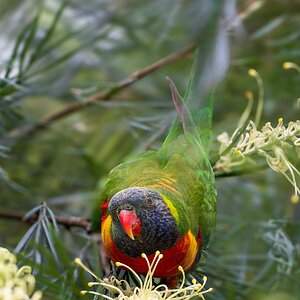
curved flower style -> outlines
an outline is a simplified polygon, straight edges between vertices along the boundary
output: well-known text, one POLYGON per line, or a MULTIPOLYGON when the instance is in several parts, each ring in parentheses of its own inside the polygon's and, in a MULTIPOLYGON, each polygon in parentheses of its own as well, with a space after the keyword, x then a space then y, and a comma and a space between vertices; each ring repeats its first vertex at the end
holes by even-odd
POLYGON ((110 279, 106 278, 103 280, 98 277, 88 268, 83 264, 79 258, 75 258, 75 263, 82 267, 86 271, 94 277, 97 281, 88 283, 89 287, 100 285, 117 296, 115 297, 111 297, 95 291, 89 291, 85 290, 80 293, 84 295, 88 293, 101 296, 105 299, 140 300, 169 300, 190 299, 197 296, 204 300, 205 299, 203 295, 214 290, 211 288, 204 290, 207 279, 206 275, 203 278, 203 284, 197 283, 195 279, 192 280, 192 285, 184 287, 185 281, 185 272, 181 266, 178 267, 183 276, 182 282, 178 289, 170 289, 164 284, 160 284, 157 286, 153 285, 153 274, 163 256, 158 250, 151 264, 146 256, 143 252, 142 257, 146 260, 149 270, 144 280, 132 269, 125 264, 116 262, 116 266, 128 269, 135 277, 139 283, 139 287, 131 287, 127 281, 123 280, 119 280, 112 276, 110 279))
POLYGON ((35 277, 31 273, 31 266, 24 266, 19 269, 16 264, 16 257, 6 249, 0 247, 0 300, 40 300, 42 297, 42 293, 39 291, 34 292, 35 284, 35 277))
MULTIPOLYGON (((246 93, 246 97, 249 101, 247 106, 241 117, 237 128, 230 138, 227 132, 220 134, 217 138, 221 145, 219 150, 220 158, 213 168, 218 171, 230 172, 232 169, 240 166, 247 162, 254 164, 253 155, 258 155, 264 157, 270 168, 276 172, 280 173, 294 186, 294 193, 291 197, 291 201, 294 205, 299 202, 300 191, 299 186, 300 172, 288 158, 287 153, 290 149, 294 149, 299 158, 300 152, 300 120, 291 121, 284 126, 283 118, 279 118, 277 124, 274 128, 270 122, 265 123, 259 131, 258 126, 261 117, 263 104, 263 86, 261 77, 255 69, 249 69, 249 75, 256 78, 259 90, 258 102, 255 120, 247 122, 253 106, 253 95, 250 91, 246 93), (239 132, 245 125, 245 131, 237 138, 239 132)), ((293 63, 287 62, 282 66, 286 69, 294 68, 300 72, 300 67, 293 63)))

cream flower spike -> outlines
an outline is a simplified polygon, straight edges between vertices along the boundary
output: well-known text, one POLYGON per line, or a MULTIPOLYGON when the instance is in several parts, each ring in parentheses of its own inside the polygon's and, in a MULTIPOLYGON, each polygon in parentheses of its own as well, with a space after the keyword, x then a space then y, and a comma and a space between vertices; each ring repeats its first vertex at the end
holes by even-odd
MULTIPOLYGON (((257 164, 253 158, 257 155, 264 157, 269 167, 274 171, 282 174, 294 188, 294 192, 290 199, 291 203, 295 204, 299 203, 300 190, 299 186, 300 180, 300 172, 294 164, 289 159, 287 153, 290 149, 294 149, 297 156, 300 157, 300 120, 292 121, 285 125, 282 117, 279 117, 277 125, 273 127, 270 122, 265 123, 260 130, 259 125, 262 115, 264 100, 264 91, 262 78, 255 69, 248 69, 248 75, 256 79, 258 87, 258 94, 257 107, 254 121, 250 120, 248 121, 253 105, 254 98, 252 93, 248 91, 245 94, 248 101, 246 108, 241 116, 237 127, 231 136, 226 132, 221 133, 217 138, 220 144, 219 152, 220 158, 216 163, 214 167, 215 171, 231 172, 233 168, 238 168, 247 163, 254 165, 257 164), (236 139, 242 128, 245 128, 244 132, 236 139)), ((290 62, 286 62, 282 65, 284 69, 295 69, 300 72, 300 67, 294 63, 290 62)), ((298 99, 298 104, 300 108, 300 99, 298 99)))
POLYGON ((83 264, 79 258, 75 258, 75 263, 80 266, 97 280, 96 282, 89 282, 88 287, 97 286, 101 286, 117 296, 113 297, 94 291, 85 290, 81 292, 82 295, 91 294, 101 296, 105 299, 114 300, 112 299, 133 300, 169 300, 190 299, 196 296, 200 297, 200 299, 204 300, 204 294, 211 292, 213 288, 204 289, 207 281, 207 277, 203 276, 203 283, 201 284, 194 279, 192 281, 192 285, 185 287, 185 273, 182 267, 180 265, 178 268, 183 277, 180 288, 170 289, 164 284, 160 284, 157 286, 153 285, 153 275, 159 263, 163 256, 159 251, 157 251, 151 264, 147 256, 143 252, 142 257, 146 260, 148 267, 148 272, 143 280, 131 267, 117 261, 116 266, 125 268, 132 273, 139 283, 139 287, 131 287, 127 281, 123 280, 119 280, 114 277, 102 280, 83 264))
POLYGON ((24 266, 19 269, 16 264, 16 257, 11 253, 7 249, 0 247, 0 299, 7 300, 38 300, 42 299, 42 293, 39 291, 34 292, 35 284, 35 279, 31 272, 31 266, 24 266))
MULTIPOLYGON (((287 126, 284 125, 283 118, 279 118, 278 121, 277 126, 273 127, 269 121, 263 126, 261 130, 257 129, 253 121, 249 121, 248 125, 244 134, 242 134, 237 142, 227 155, 221 156, 219 161, 215 165, 215 170, 223 170, 226 172, 230 172, 235 167, 240 166, 247 162, 254 164, 256 163, 250 157, 257 154, 265 158, 267 163, 271 169, 283 175, 294 188, 294 193, 291 197, 291 203, 296 204, 299 202, 300 188, 299 190, 300 172, 287 157, 284 151, 293 147, 296 151, 300 153, 300 121, 293 122, 289 122, 287 126)), ((229 145, 229 141, 233 139, 233 137, 230 138, 223 133, 218 138, 218 140, 221 144, 220 151, 223 151, 229 145)))

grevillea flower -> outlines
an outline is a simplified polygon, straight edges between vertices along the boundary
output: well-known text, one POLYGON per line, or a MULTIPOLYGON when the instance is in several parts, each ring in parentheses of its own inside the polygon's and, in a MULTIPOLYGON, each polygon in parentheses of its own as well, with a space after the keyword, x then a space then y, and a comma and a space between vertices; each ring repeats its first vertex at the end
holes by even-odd
POLYGON ((31 266, 24 266, 19 269, 16 264, 16 257, 6 249, 0 247, 0 300, 40 300, 42 297, 42 293, 39 291, 34 292, 35 284, 35 277, 31 273, 31 266))
POLYGON ((88 293, 100 296, 105 299, 140 300, 169 300, 190 299, 196 296, 200 297, 200 299, 205 299, 203 295, 214 290, 211 288, 205 290, 205 285, 207 281, 207 277, 203 276, 203 283, 201 284, 194 279, 192 280, 192 284, 185 287, 185 272, 181 266, 178 267, 183 276, 181 284, 178 288, 170 289, 164 284, 154 285, 153 282, 153 275, 159 263, 163 256, 158 250, 152 262, 150 263, 146 255, 142 253, 142 257, 146 260, 148 267, 148 272, 143 280, 132 268, 131 268, 125 264, 116 262, 116 266, 124 268, 131 272, 139 283, 139 286, 135 287, 131 287, 127 281, 123 280, 119 280, 113 276, 102 280, 83 264, 79 258, 75 258, 75 263, 82 267, 86 271, 93 276, 97 280, 94 282, 89 282, 88 287, 101 286, 111 292, 114 296, 110 296, 94 291, 86 290, 80 291, 83 295, 88 293))
MULTIPOLYGON (((215 164, 214 169, 218 171, 230 172, 234 168, 239 167, 247 163, 255 164, 254 155, 258 155, 264 157, 270 168, 276 172, 280 173, 294 186, 294 193, 291 197, 291 201, 294 205, 299 202, 300 191, 299 186, 300 172, 288 158, 286 152, 293 148, 299 157, 300 151, 300 120, 290 122, 284 126, 283 118, 279 117, 277 125, 274 128, 269 121, 260 129, 257 128, 262 114, 263 96, 263 89, 262 80, 258 73, 253 69, 249 69, 249 75, 256 78, 259 90, 258 105, 256 113, 255 121, 250 121, 246 123, 253 106, 253 96, 251 92, 247 92, 246 96, 249 101, 247 106, 238 123, 238 127, 230 137, 226 131, 220 134, 217 138, 221 145, 219 150, 220 156, 219 161, 215 164), (236 139, 237 135, 244 125, 246 130, 236 139)), ((300 72, 300 67, 292 63, 288 62, 284 64, 284 69, 295 68, 300 72)))

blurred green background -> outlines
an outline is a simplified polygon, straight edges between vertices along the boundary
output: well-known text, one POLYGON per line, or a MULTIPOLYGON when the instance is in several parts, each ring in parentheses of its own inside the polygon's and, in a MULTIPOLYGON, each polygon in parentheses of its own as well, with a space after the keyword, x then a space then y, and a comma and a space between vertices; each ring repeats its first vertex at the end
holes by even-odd
MULTIPOLYGON (((114 88, 116 83, 129 75, 193 43, 199 44, 202 57, 202 76, 199 85, 199 97, 210 85, 218 83, 214 112, 213 130, 214 148, 218 148, 216 136, 224 131, 233 132, 246 105, 245 91, 251 90, 257 98, 257 86, 254 79, 247 75, 248 68, 255 68, 264 79, 265 101, 262 124, 269 121, 276 125, 278 117, 283 117, 285 124, 300 117, 296 102, 300 94, 300 75, 293 70, 282 70, 282 63, 286 61, 300 62, 300 0, 257 1, 253 0, 202 1, 176 0, 112 0, 68 1, 0 0, 0 211, 15 211, 26 212, 44 202, 56 215, 89 217, 97 191, 96 187, 104 181, 110 169, 129 157, 146 149, 158 149, 175 114, 165 76, 171 76, 180 91, 184 91, 192 61, 192 53, 165 66, 110 97, 55 121, 31 135, 26 130, 53 113, 75 103, 82 103, 89 97, 101 91, 114 88)), ((206 299, 240 299, 285 300, 300 299, 300 228, 300 205, 291 205, 290 198, 293 188, 284 177, 269 170, 247 175, 217 178, 218 192, 218 224, 206 259, 202 261, 203 273, 209 276, 209 285, 216 289, 206 299)), ((72 263, 74 257, 84 253, 96 270, 99 266, 95 241, 78 229, 67 231, 62 227, 53 242, 58 257, 53 262, 52 251, 42 249, 43 238, 34 236, 32 247, 36 247, 35 254, 24 244, 19 259, 44 262, 45 269, 36 282, 44 291, 45 299, 80 299, 78 288, 80 279, 72 263)), ((23 223, 0 218, 0 246, 14 249, 29 227, 23 223)), ((299 158, 293 157, 299 169, 299 158)))

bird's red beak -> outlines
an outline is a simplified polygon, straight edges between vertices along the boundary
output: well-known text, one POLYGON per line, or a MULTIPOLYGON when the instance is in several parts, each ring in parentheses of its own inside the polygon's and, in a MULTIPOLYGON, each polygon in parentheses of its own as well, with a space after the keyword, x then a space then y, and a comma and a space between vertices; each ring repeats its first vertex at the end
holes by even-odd
POLYGON ((122 227, 125 233, 133 240, 135 240, 135 236, 139 235, 139 234, 141 231, 141 224, 140 220, 137 216, 134 211, 122 210, 121 210, 119 214, 119 219, 122 227))

